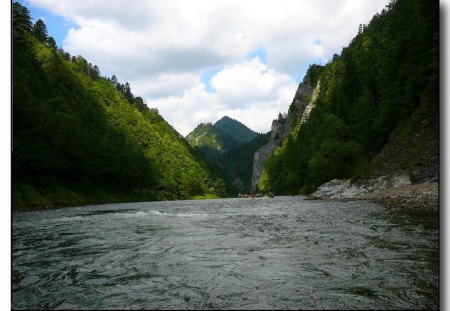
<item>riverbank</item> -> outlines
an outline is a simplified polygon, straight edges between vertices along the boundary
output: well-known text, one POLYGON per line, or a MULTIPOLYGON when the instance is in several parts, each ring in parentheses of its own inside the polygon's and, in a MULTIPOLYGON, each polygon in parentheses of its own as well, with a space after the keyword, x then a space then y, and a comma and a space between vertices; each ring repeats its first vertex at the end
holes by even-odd
POLYGON ((219 198, 215 195, 207 194, 192 197, 185 194, 178 195, 164 191, 149 191, 145 192, 133 191, 124 191, 113 187, 103 186, 92 187, 76 185, 70 187, 59 185, 53 185, 42 188, 35 187, 25 184, 12 185, 12 190, 11 203, 13 211, 23 211, 44 210, 65 207, 104 204, 133 202, 166 201, 193 199, 206 199, 219 198))
POLYGON ((359 199, 368 200, 391 207, 418 209, 435 209, 439 208, 439 185, 436 181, 431 183, 426 183, 411 185, 388 189, 378 191, 354 197, 354 199, 359 199))
POLYGON ((419 184, 412 184, 408 175, 388 175, 368 178, 364 178, 354 181, 347 179, 342 180, 334 179, 322 185, 313 193, 306 198, 308 199, 319 199, 343 201, 354 200, 369 200, 389 207, 435 209, 439 208, 439 184, 435 179, 419 184))
POLYGON ((21 211, 46 210, 56 208, 97 204, 128 202, 136 202, 148 200, 151 201, 155 200, 155 194, 131 193, 125 193, 113 188, 102 187, 95 189, 81 186, 67 187, 60 185, 53 185, 43 188, 34 187, 26 184, 12 185, 12 190, 11 203, 13 211, 21 211))

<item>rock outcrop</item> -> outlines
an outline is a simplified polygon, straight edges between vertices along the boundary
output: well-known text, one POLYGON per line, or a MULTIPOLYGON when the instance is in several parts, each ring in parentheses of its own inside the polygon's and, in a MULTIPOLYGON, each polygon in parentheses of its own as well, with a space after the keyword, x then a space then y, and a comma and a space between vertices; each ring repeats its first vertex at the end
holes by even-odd
MULTIPOLYGON (((312 108, 311 104, 315 98, 313 95, 319 93, 315 91, 315 87, 311 81, 310 77, 306 75, 303 81, 299 85, 293 100, 289 108, 287 116, 284 118, 280 113, 280 117, 276 120, 273 120, 271 130, 271 135, 268 142, 257 151, 254 156, 252 180, 252 192, 256 192, 259 179, 264 168, 264 163, 277 147, 281 145, 285 138, 290 134, 294 127, 301 119, 303 123, 309 115, 312 108), (304 114, 307 107, 309 107, 308 113, 304 114)), ((318 81, 317 86, 321 85, 318 81)))
POLYGON ((309 199, 319 199, 323 198, 336 199, 347 199, 354 198, 378 191, 412 185, 408 175, 394 175, 392 176, 388 175, 363 179, 361 179, 352 183, 350 179, 340 180, 334 179, 320 186, 315 192, 308 196, 309 199))
POLYGON ((433 179, 424 183, 418 184, 412 184, 409 176, 405 175, 381 176, 363 179, 351 183, 350 179, 342 180, 334 179, 322 185, 312 194, 307 197, 307 199, 333 199, 356 200, 368 200, 390 207, 413 209, 437 209, 439 206, 439 184, 433 179))
POLYGON ((435 182, 416 184, 412 185, 378 191, 356 198, 359 199, 363 199, 372 201, 386 206, 409 209, 439 209, 439 184, 435 182))
POLYGON ((268 142, 256 151, 254 155, 253 165, 252 180, 251 192, 255 193, 260 176, 264 168, 264 164, 267 159, 282 142, 285 136, 286 131, 284 122, 277 120, 273 120, 271 130, 271 135, 268 142))

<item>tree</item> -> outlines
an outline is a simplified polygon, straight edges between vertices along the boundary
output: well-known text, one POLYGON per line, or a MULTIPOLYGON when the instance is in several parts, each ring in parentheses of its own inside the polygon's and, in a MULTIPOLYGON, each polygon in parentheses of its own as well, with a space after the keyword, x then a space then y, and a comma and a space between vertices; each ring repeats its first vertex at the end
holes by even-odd
POLYGON ((13 4, 12 21, 13 43, 14 57, 15 60, 20 61, 19 58, 21 58, 21 53, 17 53, 20 51, 29 50, 30 46, 30 42, 26 39, 32 30, 32 24, 29 10, 23 6, 19 3, 16 2, 13 4))
POLYGON ((112 85, 115 86, 118 84, 118 80, 116 76, 113 74, 110 81, 111 81, 112 85))
POLYGON ((134 101, 134 96, 131 92, 131 88, 129 83, 127 82, 126 82, 123 88, 123 93, 126 99, 131 103, 135 102, 134 101))
POLYGON ((47 44, 48 47, 52 49, 56 50, 57 48, 56 42, 53 37, 49 36, 51 37, 48 37, 47 44))
POLYGON ((21 32, 21 33, 25 32, 30 33, 32 29, 32 24, 29 10, 18 2, 14 2, 13 5, 13 12, 12 17, 13 27, 13 31, 14 33, 21 32))
POLYGON ((47 28, 44 22, 40 19, 34 24, 33 28, 33 32, 34 36, 39 40, 37 41, 43 42, 41 43, 47 42, 48 39, 47 28))

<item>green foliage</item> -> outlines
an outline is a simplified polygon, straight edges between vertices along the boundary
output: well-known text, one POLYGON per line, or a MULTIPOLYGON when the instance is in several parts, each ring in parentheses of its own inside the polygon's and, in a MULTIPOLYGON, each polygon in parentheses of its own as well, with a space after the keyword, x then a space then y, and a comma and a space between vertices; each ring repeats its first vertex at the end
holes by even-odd
POLYGON ((312 64, 311 66, 310 64, 306 74, 309 77, 312 87, 314 87, 316 86, 319 79, 319 77, 323 70, 323 66, 315 64, 312 64))
POLYGON ((220 188, 215 187, 216 192, 220 190, 221 195, 231 195, 235 196, 239 193, 250 193, 251 189, 251 178, 253 170, 253 158, 256 151, 267 142, 270 135, 269 134, 260 135, 248 142, 237 146, 225 152, 221 152, 207 145, 201 145, 194 148, 195 153, 200 157, 204 158, 212 175, 216 179, 224 181, 220 188))
POLYGON ((47 41, 48 37, 47 29, 45 24, 44 23, 41 19, 37 19, 39 20, 34 24, 33 29, 33 34, 36 39, 40 42, 43 43, 47 41))
POLYGON ((186 137, 187 141, 189 142, 192 147, 201 147, 199 148, 209 147, 205 149, 207 155, 208 154, 217 151, 222 152, 230 149, 238 145, 238 142, 232 137, 216 127, 210 123, 201 123, 190 133, 186 137))
POLYGON ((255 152, 262 146, 267 143, 270 136, 270 132, 266 134, 258 136, 252 140, 229 151, 223 154, 220 160, 219 160, 224 172, 226 184, 227 184, 228 194, 235 195, 239 193, 251 193, 251 179, 253 171, 253 161, 255 152))
MULTIPOLYGON (((439 99, 439 1, 411 0, 397 0, 392 2, 380 14, 376 14, 368 25, 360 25, 358 34, 345 49, 322 69, 311 67, 308 72, 311 81, 320 80, 321 89, 314 108, 306 124, 302 125, 298 134, 292 135, 284 142, 282 148, 266 161, 265 168, 259 184, 260 189, 282 193, 309 193, 322 183, 334 178, 347 178, 361 174, 370 174, 369 164, 371 159, 381 151, 392 135, 408 132, 411 136, 420 123, 417 119, 419 114, 423 121, 434 119, 422 113, 415 113, 418 109, 438 113, 439 99), (403 130, 393 131, 399 126, 403 130), (408 122, 412 117, 415 121, 408 122)), ((436 127, 429 130, 423 130, 419 140, 428 138, 436 141, 436 127)), ((435 144, 422 144, 417 147, 424 153, 436 152, 435 144)), ((398 149, 398 168, 405 168, 404 162, 415 163, 417 160, 407 160, 398 149)), ((410 152, 414 159, 422 157, 415 152, 410 152)), ((393 157, 393 151, 384 153, 393 157)), ((391 138, 392 142, 400 139, 391 138)), ((390 144, 391 149, 396 147, 390 144)))
POLYGON ((256 133, 238 121, 225 116, 214 124, 210 123, 203 123, 197 126, 186 138, 198 156, 206 161, 210 171, 215 178, 222 181, 221 186, 215 185, 214 189, 223 195, 236 195, 239 193, 250 193, 251 189, 251 178, 253 167, 253 160, 254 154, 261 146, 267 142, 269 136, 256 133))
POLYGON ((33 206, 77 203, 127 199, 166 199, 185 198, 210 192, 211 187, 221 193, 220 182, 210 176, 205 163, 193 155, 187 142, 153 109, 149 109, 140 97, 134 98, 127 82, 124 92, 118 91, 116 85, 101 77, 98 67, 89 63, 81 56, 71 57, 61 49, 54 49, 42 36, 45 25, 42 21, 31 32, 29 12, 19 4, 14 3, 13 28, 13 134, 12 175, 14 204, 21 206, 29 204, 33 206), (88 193, 92 189, 106 189, 103 196, 88 193), (46 189, 58 189, 53 194, 46 189), (75 199, 77 194, 81 199, 75 199))
POLYGON ((239 144, 246 143, 259 136, 258 134, 251 130, 246 126, 238 121, 227 116, 224 117, 217 121, 214 125, 215 128, 220 130, 227 135, 232 137, 239 144))
POLYGON ((185 137, 192 147, 197 147, 201 153, 207 158, 217 160, 221 152, 226 152, 252 140, 253 139, 259 136, 259 134, 254 132, 243 124, 235 120, 225 116, 214 124, 210 123, 201 123, 190 133, 185 137))

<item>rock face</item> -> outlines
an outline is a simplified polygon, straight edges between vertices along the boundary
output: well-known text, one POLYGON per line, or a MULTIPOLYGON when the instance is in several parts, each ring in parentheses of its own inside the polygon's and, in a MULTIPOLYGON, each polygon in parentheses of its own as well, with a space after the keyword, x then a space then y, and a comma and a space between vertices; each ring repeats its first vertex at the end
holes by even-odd
POLYGON ((313 96, 314 87, 311 82, 310 78, 307 74, 303 80, 299 85, 286 117, 280 116, 277 120, 273 120, 271 130, 271 135, 268 142, 257 151, 254 156, 252 180, 252 192, 256 192, 260 176, 264 167, 264 163, 277 147, 281 145, 285 138, 290 134, 298 119, 301 119, 306 108, 310 103, 313 96))
POLYGON ((439 184, 435 182, 430 183, 424 183, 401 187, 378 191, 361 197, 363 199, 369 200, 388 206, 409 209, 439 209, 439 184))
POLYGON ((337 199, 346 199, 353 198, 371 193, 377 191, 401 187, 410 185, 411 183, 409 176, 405 175, 396 175, 392 176, 382 176, 359 180, 353 183, 348 179, 342 180, 334 179, 322 185, 307 198, 314 199, 324 198, 337 199))
POLYGON ((252 181, 251 192, 255 194, 260 175, 264 167, 264 164, 267 159, 282 142, 285 136, 285 125, 283 121, 273 120, 271 130, 271 135, 268 142, 259 149, 258 149, 254 155, 253 166, 252 181))

